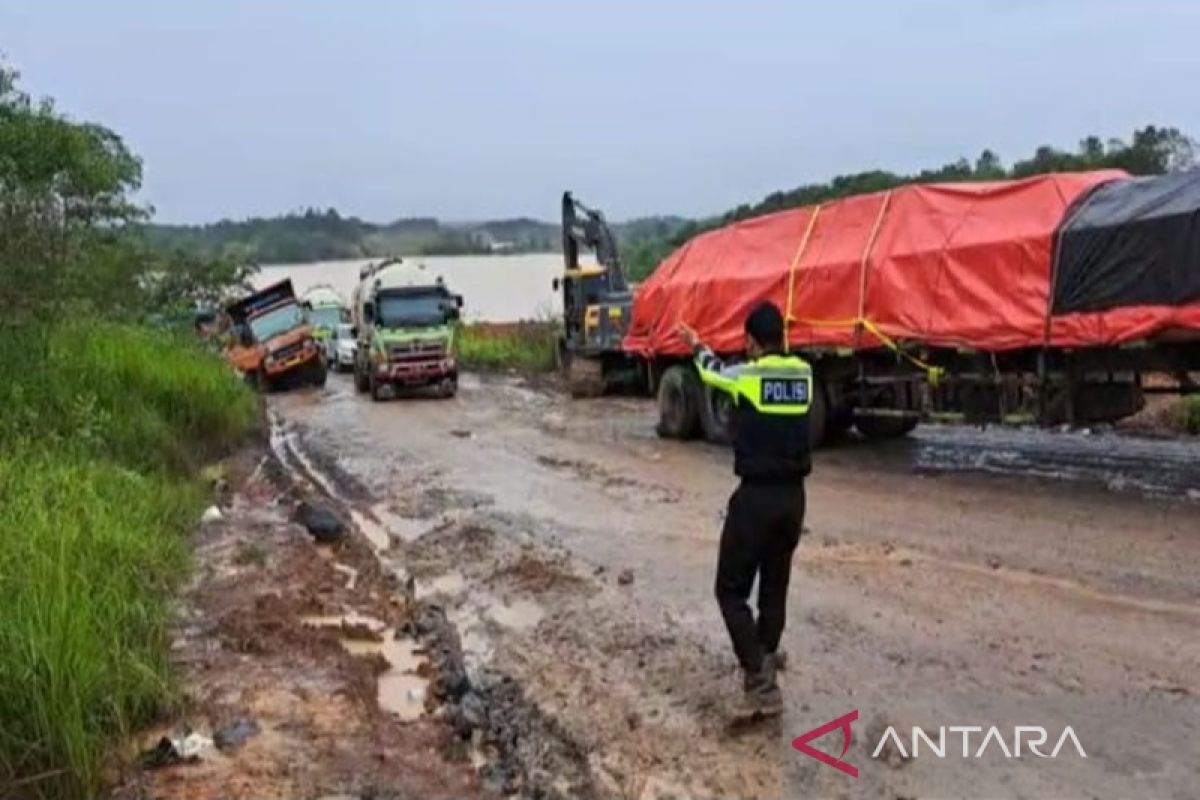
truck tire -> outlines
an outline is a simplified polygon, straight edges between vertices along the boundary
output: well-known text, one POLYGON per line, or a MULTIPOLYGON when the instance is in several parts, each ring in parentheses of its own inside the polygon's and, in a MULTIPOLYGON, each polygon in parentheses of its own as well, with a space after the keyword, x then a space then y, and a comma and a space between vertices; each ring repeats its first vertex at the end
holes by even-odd
MULTIPOLYGON (((709 442, 725 445, 731 443, 731 428, 733 404, 728 394, 704 385, 701 390, 700 420, 705 437, 709 442)), ((824 386, 818 375, 813 377, 813 397, 810 403, 808 415, 810 449, 815 450, 823 445, 829 428, 828 401, 824 386)))
POLYGON ((660 437, 681 440, 693 439, 699 432, 701 423, 699 406, 702 393, 699 378, 690 366, 675 365, 668 368, 663 374, 659 384, 657 405, 659 412, 659 420, 655 430, 660 437))
POLYGON ((370 376, 359 368, 358 360, 356 359, 354 366, 354 382, 357 393, 365 393, 370 390, 371 386, 370 380, 370 376))
POLYGON ((455 397, 457 390, 457 377, 447 377, 438 384, 438 394, 441 398, 448 399, 455 397))
POLYGON ((707 385, 701 384, 699 391, 700 402, 699 413, 701 428, 705 439, 712 444, 727 445, 732 442, 732 416, 734 405, 730 395, 707 385))
POLYGON ((371 399, 376 402, 382 401, 384 398, 381 389, 382 389, 382 385, 373 374, 368 377, 368 385, 371 399))
POLYGON ((855 427, 864 437, 870 440, 879 440, 901 438, 914 430, 918 423, 918 419, 901 417, 862 417, 855 420, 855 427))
POLYGON ((262 394, 269 394, 273 389, 273 384, 271 379, 263 368, 260 367, 254 374, 254 383, 258 392, 262 394))
POLYGON ((811 451, 819 448, 825 443, 828 430, 829 414, 829 407, 827 394, 824 383, 818 375, 814 374, 813 379, 813 396, 810 402, 808 415, 809 427, 809 442, 811 451))
POLYGON ((328 372, 327 367, 324 361, 318 358, 311 368, 310 379, 312 385, 318 388, 322 388, 326 385, 328 372))

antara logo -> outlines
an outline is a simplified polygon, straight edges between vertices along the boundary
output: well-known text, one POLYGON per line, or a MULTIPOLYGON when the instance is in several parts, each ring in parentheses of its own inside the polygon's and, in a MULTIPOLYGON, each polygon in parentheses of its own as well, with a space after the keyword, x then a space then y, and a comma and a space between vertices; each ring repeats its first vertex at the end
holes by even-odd
MULTIPOLYGON (((990 748, 1008 758, 1021 758, 1027 752, 1040 758, 1057 758, 1068 741, 1080 758, 1088 758, 1076 734, 1070 726, 1065 727, 1050 752, 1042 752, 1050 738, 1045 727, 1037 726, 1015 726, 1007 739, 998 727, 953 725, 938 727, 936 739, 922 727, 912 727, 907 738, 902 738, 894 726, 888 726, 873 750, 871 758, 877 759, 889 743, 904 759, 931 756, 941 759, 956 755, 959 751, 947 747, 948 739, 961 738, 961 758, 981 758, 990 748), (979 735, 977 748, 972 746, 972 734, 979 735), (909 748, 904 747, 907 740, 909 748)), ((859 713, 857 709, 796 737, 792 742, 792 748, 854 778, 858 777, 858 768, 843 760, 853 740, 852 724, 858 719, 859 713), (837 730, 842 732, 842 746, 840 754, 836 757, 813 747, 809 743, 837 730)))

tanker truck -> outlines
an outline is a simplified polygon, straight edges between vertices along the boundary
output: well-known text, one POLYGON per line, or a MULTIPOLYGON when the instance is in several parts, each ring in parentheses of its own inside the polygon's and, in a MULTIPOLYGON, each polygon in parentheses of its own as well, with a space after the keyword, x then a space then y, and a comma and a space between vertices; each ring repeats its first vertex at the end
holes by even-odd
MULTIPOLYGON (((578 241, 564 248, 564 325, 571 372, 601 379, 588 388, 604 391, 621 379, 658 398, 658 433, 665 438, 730 440, 731 398, 702 385, 677 327, 684 322, 729 363, 745 359, 743 321, 757 303, 770 300, 785 314, 785 347, 809 361, 815 374, 809 425, 814 446, 853 427, 868 440, 903 436, 923 420, 1081 425, 1112 422, 1138 412, 1150 392, 1200 392, 1200 269, 1194 257, 1200 247, 1200 169, 1143 179, 1111 170, 981 183, 910 185, 745 219, 699 234, 670 254, 629 298, 608 231, 590 232, 577 222, 569 193, 564 199, 564 235, 578 241), (585 266, 579 256, 584 248, 594 251, 597 263, 585 266)), ((590 215, 591 227, 604 228, 602 216, 590 215)))
POLYGON ((338 325, 349 320, 349 313, 343 298, 332 286, 321 284, 310 287, 303 295, 302 302, 313 330, 313 337, 324 352, 327 364, 337 364, 337 355, 334 348, 334 332, 338 325))
POLYGON ((441 397, 453 397, 457 390, 457 367, 454 343, 455 323, 459 318, 463 298, 450 292, 441 276, 430 273, 423 264, 414 264, 396 258, 366 265, 360 272, 360 280, 353 292, 351 310, 353 330, 357 343, 354 369, 356 389, 360 392, 369 392, 374 401, 394 396, 402 389, 432 388, 441 397))

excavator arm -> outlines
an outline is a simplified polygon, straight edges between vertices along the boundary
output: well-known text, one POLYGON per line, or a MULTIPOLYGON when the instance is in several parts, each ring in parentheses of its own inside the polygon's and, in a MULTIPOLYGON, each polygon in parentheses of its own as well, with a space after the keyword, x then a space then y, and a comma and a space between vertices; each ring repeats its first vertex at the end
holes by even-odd
POLYGON ((604 271, 606 287, 609 292, 628 292, 628 283, 620 257, 615 238, 602 213, 588 207, 574 198, 570 192, 564 192, 562 200, 562 221, 563 247, 566 273, 572 273, 581 270, 579 259, 581 248, 594 253, 599 265, 604 271))

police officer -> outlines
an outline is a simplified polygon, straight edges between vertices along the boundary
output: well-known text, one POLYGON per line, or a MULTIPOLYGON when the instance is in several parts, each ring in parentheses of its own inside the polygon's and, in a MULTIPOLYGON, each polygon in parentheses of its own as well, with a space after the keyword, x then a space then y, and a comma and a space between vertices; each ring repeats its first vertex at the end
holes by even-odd
POLYGON ((732 396, 732 437, 735 456, 734 471, 742 481, 730 497, 720 543, 715 592, 735 652, 744 673, 744 689, 750 713, 769 717, 782 712, 782 698, 774 673, 784 665, 779 646, 785 623, 787 593, 793 554, 800 537, 805 507, 804 478, 811 471, 808 412, 813 390, 812 368, 797 356, 784 354, 784 323, 778 307, 766 301, 755 308, 745 321, 747 362, 725 367, 692 330, 681 322, 678 332, 693 350, 699 374, 705 384, 732 396), (747 604, 756 576, 759 582, 757 620, 747 604))

